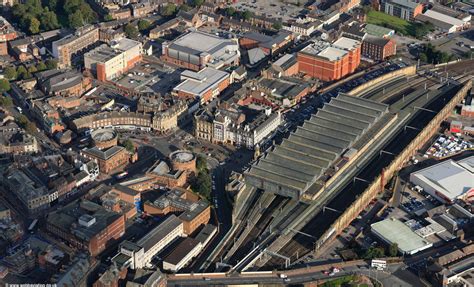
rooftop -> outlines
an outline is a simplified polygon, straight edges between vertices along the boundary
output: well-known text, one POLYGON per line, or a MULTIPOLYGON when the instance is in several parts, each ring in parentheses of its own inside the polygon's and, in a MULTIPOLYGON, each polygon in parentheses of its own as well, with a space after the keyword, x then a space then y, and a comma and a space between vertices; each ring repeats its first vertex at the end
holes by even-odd
POLYGON ((82 150, 81 152, 87 155, 103 160, 107 160, 114 156, 125 149, 124 147, 120 146, 114 146, 105 150, 101 150, 96 147, 88 148, 82 150))
POLYGON ((398 249, 403 253, 413 254, 417 252, 429 248, 433 244, 424 239, 416 233, 409 227, 399 220, 392 218, 385 220, 374 223, 371 226, 372 232, 379 236, 389 244, 394 243, 398 243, 398 249))
POLYGON ((173 214, 148 233, 142 238, 138 241, 136 243, 138 246, 143 247, 145 252, 146 252, 151 248, 158 242, 164 238, 170 233, 177 228, 182 224, 181 220, 173 214))
POLYGON ((194 238, 188 237, 182 241, 172 252, 163 259, 163 261, 174 265, 177 265, 197 246, 202 243, 194 238))
POLYGON ((474 155, 461 161, 456 162, 452 160, 448 160, 415 172, 411 174, 411 177, 415 177, 421 180, 425 184, 429 186, 447 198, 453 200, 462 196, 474 187, 474 155))
POLYGON ((193 31, 176 39, 170 46, 171 48, 190 53, 191 54, 198 55, 202 53, 207 53, 212 54, 216 50, 223 48, 220 46, 230 44, 237 45, 232 41, 228 40, 215 35, 199 31, 193 31))
POLYGON ((90 240, 104 230, 117 219, 123 216, 122 214, 107 210, 103 207, 93 202, 86 200, 77 200, 69 204, 50 213, 47 220, 48 220, 49 224, 56 226, 62 230, 68 231, 72 234, 81 239, 86 241, 90 240), (96 220, 91 224, 87 226, 77 222, 81 219, 84 219, 86 215, 96 220))
POLYGON ((200 97, 204 95, 208 90, 216 88, 223 80, 229 77, 229 73, 209 67, 207 67, 197 72, 193 72, 188 70, 183 72, 181 78, 185 80, 173 89, 176 91, 180 91, 200 97))
POLYGON ((331 165, 364 134, 388 111, 388 106, 365 99, 340 95, 334 98, 294 132, 278 146, 275 147, 252 166, 246 174, 246 181, 261 188, 271 186, 279 190, 289 190, 297 191, 300 195, 308 189, 325 171, 331 165))

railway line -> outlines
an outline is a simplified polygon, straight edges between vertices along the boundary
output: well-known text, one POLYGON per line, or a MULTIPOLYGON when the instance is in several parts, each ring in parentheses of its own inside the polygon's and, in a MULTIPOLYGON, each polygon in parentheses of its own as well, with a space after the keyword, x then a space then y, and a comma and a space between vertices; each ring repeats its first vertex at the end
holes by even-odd
MULTIPOLYGON (((417 112, 408 124, 414 129, 403 129, 390 141, 382 149, 388 153, 383 153, 373 157, 369 164, 370 168, 363 168, 356 176, 364 181, 353 181, 347 184, 342 190, 328 205, 326 211, 320 211, 314 215, 311 221, 302 228, 300 233, 296 234, 291 241, 280 250, 279 254, 290 259, 293 262, 303 255, 308 253, 313 250, 316 239, 320 237, 340 215, 338 211, 342 212, 364 191, 368 184, 366 183, 373 181, 380 173, 382 169, 390 163, 393 158, 397 155, 417 136, 419 132, 435 115, 433 112, 417 112)), ((460 86, 452 86, 447 88, 430 103, 425 106, 427 110, 440 111, 446 102, 453 97, 460 88, 460 86)), ((268 270, 285 267, 285 260, 278 257, 272 257, 261 270, 268 270)))

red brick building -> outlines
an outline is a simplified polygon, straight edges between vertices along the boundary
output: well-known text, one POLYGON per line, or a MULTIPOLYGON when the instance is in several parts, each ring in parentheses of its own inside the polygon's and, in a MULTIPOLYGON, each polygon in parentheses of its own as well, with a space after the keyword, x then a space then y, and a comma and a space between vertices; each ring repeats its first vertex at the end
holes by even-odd
POLYGON ((130 154, 124 147, 118 146, 114 146, 110 148, 105 150, 100 150, 96 147, 85 149, 81 151, 81 155, 90 160, 94 160, 98 163, 100 172, 107 174, 124 166, 129 163, 130 159, 130 154))
POLYGON ((47 219, 46 228, 53 236, 58 237, 67 242, 74 247, 80 249, 87 250, 91 256, 95 256, 101 253, 110 244, 122 237, 125 232, 125 219, 123 215, 115 212, 109 211, 97 204, 87 200, 77 200, 50 213, 47 219))
POLYGON ((361 45, 359 41, 344 37, 342 37, 332 44, 320 41, 321 42, 314 43, 306 47, 297 54, 297 58, 299 71, 304 73, 312 77, 325 81, 331 81, 338 80, 354 72, 360 64, 361 50, 361 45))
POLYGON ((362 45, 362 55, 370 58, 376 61, 381 61, 391 56, 396 55, 396 44, 394 40, 390 39, 372 36, 367 35, 364 39, 362 45))

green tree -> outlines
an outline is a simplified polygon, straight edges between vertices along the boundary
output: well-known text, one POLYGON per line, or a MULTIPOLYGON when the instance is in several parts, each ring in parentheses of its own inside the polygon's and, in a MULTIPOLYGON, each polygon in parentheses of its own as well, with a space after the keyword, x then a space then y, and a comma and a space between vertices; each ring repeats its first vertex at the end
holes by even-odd
POLYGON ((80 27, 84 25, 84 20, 82 14, 83 13, 79 10, 77 10, 72 14, 70 14, 68 18, 70 28, 71 27, 76 28, 80 27))
POLYGON ((27 79, 31 77, 31 73, 30 75, 27 70, 24 66, 19 66, 17 69, 17 74, 19 79, 23 80, 27 79))
POLYGON ((192 180, 191 185, 192 190, 197 193, 201 196, 211 202, 212 180, 208 170, 206 169, 198 172, 198 175, 192 180))
POLYGON ((6 78, 10 80, 15 80, 17 77, 17 72, 15 67, 13 66, 9 66, 5 68, 4 73, 6 78))
POLYGON ((243 11, 241 15, 242 19, 245 19, 243 20, 248 21, 253 15, 253 13, 247 10, 243 11))
POLYGON ((141 20, 138 21, 138 30, 142 32, 148 30, 151 25, 151 23, 149 21, 141 19, 141 20))
POLYGON ((169 3, 162 9, 161 14, 164 16, 171 16, 175 14, 177 10, 177 6, 175 4, 171 3, 169 3))
POLYGON ((198 155, 196 161, 196 167, 198 171, 206 170, 207 168, 207 161, 205 157, 200 155, 198 155))
POLYGON ((128 151, 133 154, 134 152, 135 154, 135 147, 133 143, 130 139, 128 139, 124 141, 123 145, 127 150, 128 151))
POLYGON ((10 85, 8 80, 4 79, 0 79, 0 93, 6 92, 10 90, 10 85))
POLYGON ((138 37, 139 33, 137 27, 134 25, 130 23, 129 23, 124 27, 124 31, 125 35, 129 38, 134 38, 138 37))
POLYGON ((398 253, 398 244, 396 243, 392 243, 389 247, 388 253, 390 257, 396 257, 398 253))
POLYGON ((204 0, 192 0, 192 5, 195 7, 201 6, 204 2, 204 0))
POLYGON ((276 30, 278 30, 282 29, 282 23, 280 22, 275 22, 274 24, 273 22, 272 28, 276 30))
POLYGON ((33 17, 30 20, 29 27, 28 29, 31 34, 36 34, 40 32, 40 22, 37 18, 33 17))
POLYGON ((16 119, 17 123, 18 121, 19 126, 26 130, 27 132, 31 134, 35 132, 37 128, 35 124, 28 119, 25 115, 21 114, 16 119))
POLYGON ((28 69, 28 73, 32 74, 38 71, 36 67, 33 65, 31 65, 28 69))
POLYGON ((42 30, 51 30, 56 29, 60 27, 57 17, 55 13, 51 11, 48 11, 41 14, 40 18, 41 26, 42 30))
POLYGON ((363 259, 371 259, 384 257, 385 255, 384 249, 381 247, 374 247, 370 246, 366 251, 363 257, 365 258, 363 259))
POLYGON ((419 58, 421 62, 425 62, 426 63, 428 62, 428 58, 426 54, 424 53, 420 53, 419 58))
POLYGON ((108 21, 106 22, 111 21, 113 20, 113 16, 109 14, 108 14, 104 16, 104 21, 108 21))
POLYGON ((189 5, 185 4, 184 4, 180 6, 179 10, 181 10, 187 12, 191 10, 192 9, 189 5))
POLYGON ((43 71, 48 69, 46 65, 46 64, 41 61, 36 65, 37 72, 38 71, 43 71))
POLYGON ((7 108, 13 106, 13 102, 11 97, 7 96, 1 96, 0 99, 0 106, 7 108))
POLYGON ((55 59, 47 59, 45 63, 46 66, 48 70, 56 69, 58 64, 57 60, 55 59))
POLYGON ((236 12, 235 8, 231 7, 227 7, 225 10, 225 14, 230 17, 234 16, 236 12))

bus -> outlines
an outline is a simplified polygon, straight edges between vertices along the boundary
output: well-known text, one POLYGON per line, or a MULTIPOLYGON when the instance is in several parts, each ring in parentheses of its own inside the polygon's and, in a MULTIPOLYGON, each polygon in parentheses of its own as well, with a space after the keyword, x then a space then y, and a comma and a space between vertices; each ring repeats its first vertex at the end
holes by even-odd
POLYGON ((33 221, 28 228, 28 232, 33 233, 34 233, 38 220, 39 219, 37 219, 33 220, 33 221))

